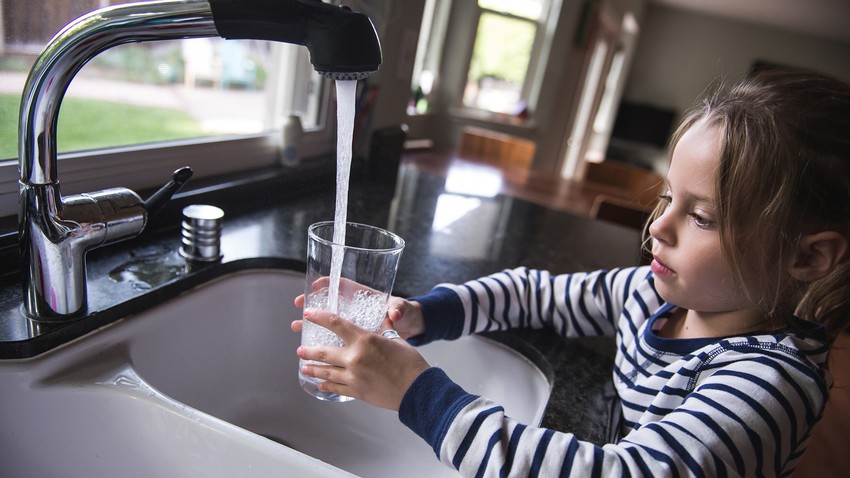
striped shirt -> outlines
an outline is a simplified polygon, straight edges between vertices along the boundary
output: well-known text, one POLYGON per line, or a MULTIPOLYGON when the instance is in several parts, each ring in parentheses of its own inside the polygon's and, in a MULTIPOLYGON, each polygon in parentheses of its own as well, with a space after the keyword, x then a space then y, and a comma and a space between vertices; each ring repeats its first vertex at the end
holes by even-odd
POLYGON ((440 339, 455 339, 464 334, 521 327, 550 328, 562 336, 615 335, 617 348, 613 378, 622 406, 621 440, 600 447, 577 439, 574 435, 515 422, 493 401, 467 393, 436 367, 423 372, 406 393, 399 412, 400 420, 429 443, 441 461, 459 470, 463 476, 790 476, 804 450, 814 424, 820 419, 832 378, 823 367, 828 351, 822 326, 799 320, 801 327, 757 335, 699 339, 664 339, 653 332, 653 324, 668 316, 676 306, 663 301, 655 290, 653 274, 645 267, 552 276, 545 271, 522 268, 505 271, 460 285, 439 284, 430 294, 417 298, 425 313, 426 333, 410 340, 415 344, 440 339))

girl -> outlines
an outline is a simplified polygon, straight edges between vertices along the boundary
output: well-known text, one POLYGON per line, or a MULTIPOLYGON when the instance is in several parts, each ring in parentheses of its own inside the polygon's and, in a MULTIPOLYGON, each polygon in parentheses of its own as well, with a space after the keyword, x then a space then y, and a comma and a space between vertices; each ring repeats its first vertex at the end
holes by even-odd
POLYGON ((755 74, 726 94, 715 96, 687 115, 674 135, 666 189, 647 229, 653 258, 651 266, 561 275, 523 268, 508 270, 460 285, 441 285, 425 296, 408 300, 393 299, 384 329, 395 329, 413 345, 501 327, 550 327, 563 336, 615 335, 618 348, 613 377, 622 407, 619 441, 600 447, 576 439, 572 434, 517 424, 494 403, 465 392, 437 368, 431 368, 410 344, 367 332, 342 319, 319 310, 305 309, 304 317, 339 334, 347 344, 343 348, 299 347, 298 356, 329 365, 305 365, 303 373, 325 380, 322 389, 398 411, 401 421, 428 442, 441 460, 467 476, 594 476, 789 476, 794 469, 821 414, 833 379, 825 367, 830 342, 847 326, 850 315, 850 141, 850 86, 824 75, 792 71, 767 71, 755 74))

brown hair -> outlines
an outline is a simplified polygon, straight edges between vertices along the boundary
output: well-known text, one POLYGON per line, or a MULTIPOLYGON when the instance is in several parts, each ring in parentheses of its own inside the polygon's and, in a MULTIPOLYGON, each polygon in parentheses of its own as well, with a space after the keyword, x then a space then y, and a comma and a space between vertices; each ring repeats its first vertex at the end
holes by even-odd
MULTIPOLYGON (((822 74, 800 70, 774 69, 755 73, 727 92, 716 93, 686 115, 671 139, 671 150, 689 128, 699 121, 721 129, 722 143, 715 180, 716 204, 722 250, 732 270, 736 272, 745 291, 777 328, 789 325, 798 317, 824 323, 830 342, 850 324, 850 261, 846 255, 827 277, 810 283, 801 283, 790 278, 783 266, 803 234, 826 230, 840 232, 850 244, 850 85, 822 74)), ((658 207, 649 222, 664 212, 658 207)))

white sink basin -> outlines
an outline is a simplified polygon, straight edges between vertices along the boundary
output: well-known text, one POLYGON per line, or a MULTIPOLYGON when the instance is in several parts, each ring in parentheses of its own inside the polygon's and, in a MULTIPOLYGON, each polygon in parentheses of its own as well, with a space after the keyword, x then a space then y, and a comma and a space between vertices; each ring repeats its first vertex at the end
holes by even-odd
MULTIPOLYGON (((288 327, 301 312, 291 302, 304 288, 302 273, 272 270, 253 270, 228 275, 33 360, 0 362, 0 448, 8 459, 0 460, 0 476, 186 476, 348 476, 456 476, 422 440, 398 421, 397 414, 359 402, 325 403, 306 394, 298 385, 296 348, 301 338, 288 327)), ((469 391, 496 400, 512 416, 528 424, 539 424, 549 396, 549 384, 542 372, 520 354, 502 345, 477 336, 420 347, 423 355, 469 391)))

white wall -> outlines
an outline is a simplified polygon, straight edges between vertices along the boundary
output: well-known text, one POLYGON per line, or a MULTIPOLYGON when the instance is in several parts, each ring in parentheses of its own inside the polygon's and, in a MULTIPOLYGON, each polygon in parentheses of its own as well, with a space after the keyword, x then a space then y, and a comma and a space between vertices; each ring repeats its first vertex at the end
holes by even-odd
POLYGON ((379 35, 382 51, 382 65, 378 72, 371 76, 368 81, 369 85, 379 87, 379 92, 372 110, 371 127, 375 129, 399 125, 407 120, 406 109, 411 93, 413 66, 425 0, 406 0, 402 1, 382 0, 364 0, 366 7, 362 11, 370 16, 379 35))
POLYGON ((712 16, 700 15, 649 3, 644 17, 637 49, 623 98, 664 107, 671 107, 681 113, 707 93, 719 78, 733 83, 747 73, 754 61, 759 60, 793 66, 813 68, 850 81, 850 44, 827 40, 752 23, 727 20, 712 16))

